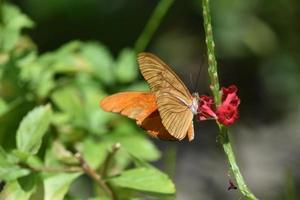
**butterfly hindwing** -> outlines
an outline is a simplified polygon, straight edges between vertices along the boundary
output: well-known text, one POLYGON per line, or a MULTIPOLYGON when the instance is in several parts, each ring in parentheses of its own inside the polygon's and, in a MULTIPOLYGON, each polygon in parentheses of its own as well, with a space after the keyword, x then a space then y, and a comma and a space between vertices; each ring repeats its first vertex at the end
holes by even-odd
POLYGON ((159 94, 157 99, 157 103, 159 112, 162 119, 162 122, 171 135, 172 135, 178 139, 181 140, 185 137, 187 133, 189 128, 193 122, 192 123, 193 118, 193 114, 189 108, 180 100, 179 100, 174 91, 166 89, 163 89, 158 92, 159 94))

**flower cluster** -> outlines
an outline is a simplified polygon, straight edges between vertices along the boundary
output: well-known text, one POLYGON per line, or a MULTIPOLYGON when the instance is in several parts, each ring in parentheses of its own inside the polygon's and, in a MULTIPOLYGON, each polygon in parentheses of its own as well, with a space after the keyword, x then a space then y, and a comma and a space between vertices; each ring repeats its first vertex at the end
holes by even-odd
POLYGON ((222 103, 218 106, 215 108, 213 107, 214 103, 213 98, 205 95, 200 96, 200 100, 198 108, 198 117, 200 121, 201 121, 209 119, 215 119, 221 124, 228 126, 232 124, 239 118, 238 111, 238 107, 240 103, 240 99, 237 95, 238 88, 234 85, 232 85, 227 88, 223 87, 222 88, 221 90, 222 94, 222 103))

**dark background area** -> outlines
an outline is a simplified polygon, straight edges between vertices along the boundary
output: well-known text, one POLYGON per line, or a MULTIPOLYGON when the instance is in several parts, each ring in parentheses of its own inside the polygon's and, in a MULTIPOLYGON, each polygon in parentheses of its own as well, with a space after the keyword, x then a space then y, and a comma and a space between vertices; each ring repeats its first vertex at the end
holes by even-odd
MULTIPOLYGON (((300 92, 300 70, 299 66, 300 50, 300 28, 299 24, 300 12, 300 2, 296 0, 266 0, 262 1, 254 0, 241 1, 229 0, 217 0, 212 2, 212 16, 220 78, 222 85, 236 84, 239 89, 239 95, 242 102, 240 108, 240 120, 232 127, 232 135, 242 172, 249 186, 260 199, 298 199, 300 182, 299 170, 300 128, 299 122, 300 118, 299 102, 300 92)), ((116 57, 122 48, 133 47, 158 1, 140 0, 87 0, 83 1, 75 0, 50 0, 46 1, 34 0, 11 1, 16 4, 36 23, 34 29, 27 31, 37 45, 40 52, 52 51, 68 41, 75 40, 87 41, 92 40, 100 41, 110 49, 116 57)), ((191 89, 196 87, 200 93, 208 93, 206 51, 201 12, 201 2, 196 0, 184 1, 177 0, 168 12, 146 50, 155 53, 173 67, 191 89), (199 85, 195 86, 196 80, 200 76, 199 85), (202 67, 201 76, 197 75, 202 67)), ((178 192, 177 199, 238 199, 238 192, 227 190, 229 175, 222 150, 216 141, 216 129, 213 123, 207 122, 198 127, 194 143, 173 143, 156 141, 164 152, 164 156, 173 151, 177 152, 176 169, 174 174, 178 192)), ((164 157, 159 165, 164 168, 164 157)))

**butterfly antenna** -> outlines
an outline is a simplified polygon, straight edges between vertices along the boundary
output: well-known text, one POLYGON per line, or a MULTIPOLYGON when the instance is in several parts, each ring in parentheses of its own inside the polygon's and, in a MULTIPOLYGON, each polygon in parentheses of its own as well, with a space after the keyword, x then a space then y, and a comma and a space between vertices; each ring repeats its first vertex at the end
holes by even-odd
POLYGON ((189 76, 190 86, 193 86, 193 80, 192 73, 190 71, 189 76))
MULTIPOLYGON (((205 67, 204 66, 201 62, 200 65, 197 76, 196 80, 196 84, 195 84, 193 92, 195 92, 198 87, 199 81, 200 80, 202 75, 203 75, 203 71, 205 67)), ((202 56, 202 61, 204 59, 202 56)))
POLYGON ((203 66, 202 68, 200 64, 200 70, 199 68, 198 72, 195 85, 194 84, 193 92, 195 92, 198 87, 199 80, 202 73, 203 66))

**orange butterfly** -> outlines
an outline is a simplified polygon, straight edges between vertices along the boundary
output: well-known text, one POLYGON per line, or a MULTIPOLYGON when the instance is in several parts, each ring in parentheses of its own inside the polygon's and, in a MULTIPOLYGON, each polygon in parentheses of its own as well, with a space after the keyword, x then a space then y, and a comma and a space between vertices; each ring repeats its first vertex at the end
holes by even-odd
POLYGON ((105 98, 100 102, 100 106, 106 111, 119 113, 133 119, 135 119, 137 124, 148 132, 152 136, 165 140, 181 140, 187 136, 190 142, 194 138, 193 115, 196 115, 199 101, 199 95, 195 92, 192 96, 188 89, 176 74, 172 71, 170 67, 153 54, 149 53, 140 53, 138 56, 138 61, 141 73, 150 86, 150 92, 123 92, 111 95, 105 98))

